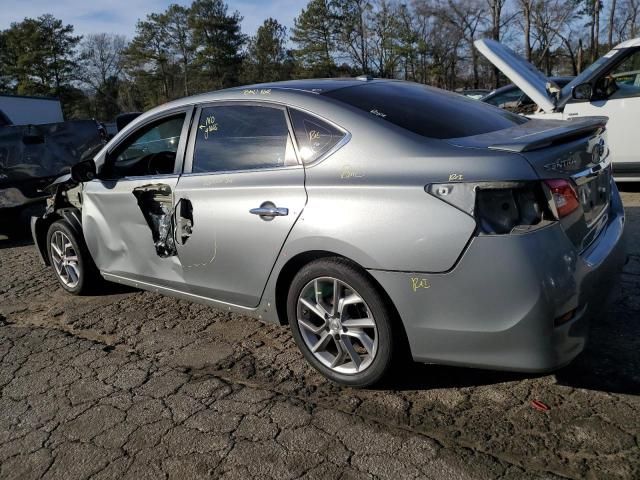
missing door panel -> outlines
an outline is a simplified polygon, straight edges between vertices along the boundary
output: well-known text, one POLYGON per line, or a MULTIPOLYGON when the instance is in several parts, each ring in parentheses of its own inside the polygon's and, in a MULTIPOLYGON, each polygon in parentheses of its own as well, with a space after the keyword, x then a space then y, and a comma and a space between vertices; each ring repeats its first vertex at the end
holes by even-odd
POLYGON ((133 190, 133 195, 136 197, 138 205, 151 231, 153 240, 157 255, 162 258, 166 258, 177 254, 176 249, 174 235, 173 208, 172 192, 170 186, 165 184, 150 184, 138 187, 133 190))

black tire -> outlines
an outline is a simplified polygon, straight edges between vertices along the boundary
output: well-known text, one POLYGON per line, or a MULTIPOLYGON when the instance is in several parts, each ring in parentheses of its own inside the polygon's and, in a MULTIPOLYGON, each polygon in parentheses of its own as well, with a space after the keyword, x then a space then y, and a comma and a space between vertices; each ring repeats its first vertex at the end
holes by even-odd
POLYGON ((304 266, 295 276, 290 286, 287 299, 287 317, 295 341, 304 356, 311 365, 328 379, 336 383, 353 387, 368 387, 381 382, 392 369, 397 350, 398 336, 397 329, 393 326, 394 315, 392 310, 385 302, 386 298, 374 283, 361 268, 349 261, 339 257, 331 257, 316 260, 304 266), (303 291, 315 278, 330 277, 346 284, 360 297, 364 300, 375 322, 377 341, 377 349, 373 358, 368 366, 360 371, 349 373, 338 372, 323 363, 314 355, 302 336, 301 329, 298 323, 298 299, 303 291))
POLYGON ((52 268, 60 286, 68 292, 77 295, 83 295, 92 292, 96 287, 102 283, 102 279, 89 253, 83 238, 80 238, 66 220, 57 220, 49 227, 46 238, 47 251, 52 268), (53 252, 52 241, 57 232, 66 236, 71 244, 77 260, 75 264, 78 276, 78 281, 74 284, 64 280, 63 276, 56 267, 55 256, 55 252, 53 252))

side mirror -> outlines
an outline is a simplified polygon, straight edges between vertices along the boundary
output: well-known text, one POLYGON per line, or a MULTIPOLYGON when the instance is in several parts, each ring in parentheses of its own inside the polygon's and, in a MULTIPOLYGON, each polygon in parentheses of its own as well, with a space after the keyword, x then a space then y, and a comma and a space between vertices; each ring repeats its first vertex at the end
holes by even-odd
POLYGON ((590 83, 583 83, 578 85, 577 85, 572 88, 572 98, 578 100, 591 100, 593 95, 593 88, 590 83))
POLYGON ((95 163, 93 159, 89 159, 78 163, 70 168, 71 177, 75 182, 81 183, 93 180, 97 176, 96 167, 95 163))

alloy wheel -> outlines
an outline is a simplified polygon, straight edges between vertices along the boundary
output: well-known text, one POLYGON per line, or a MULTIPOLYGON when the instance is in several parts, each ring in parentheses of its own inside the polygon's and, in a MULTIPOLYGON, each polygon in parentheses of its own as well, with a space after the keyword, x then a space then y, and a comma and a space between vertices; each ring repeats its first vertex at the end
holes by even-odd
POLYGON ((77 286, 80 280, 80 270, 78 262, 78 257, 74 247, 69 238, 63 231, 56 230, 51 237, 51 259, 57 274, 62 283, 66 286, 73 289, 77 286))
POLYGON ((297 321, 301 335, 310 352, 325 366, 339 373, 346 374, 355 374, 363 371, 372 363, 376 355, 378 340, 376 323, 370 309, 362 297, 351 286, 340 280, 330 277, 320 277, 311 281, 302 289, 297 302, 297 321))

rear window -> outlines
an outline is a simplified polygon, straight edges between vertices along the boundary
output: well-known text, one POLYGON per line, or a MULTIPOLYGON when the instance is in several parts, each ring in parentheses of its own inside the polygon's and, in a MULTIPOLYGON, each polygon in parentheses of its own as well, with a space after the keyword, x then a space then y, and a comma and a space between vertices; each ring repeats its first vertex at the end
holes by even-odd
POLYGON ((325 95, 370 113, 412 132, 425 137, 444 139, 477 135, 508 128, 524 123, 529 119, 487 105, 482 102, 464 97, 458 94, 418 84, 405 82, 375 82, 367 84, 335 90, 324 93, 325 95))

